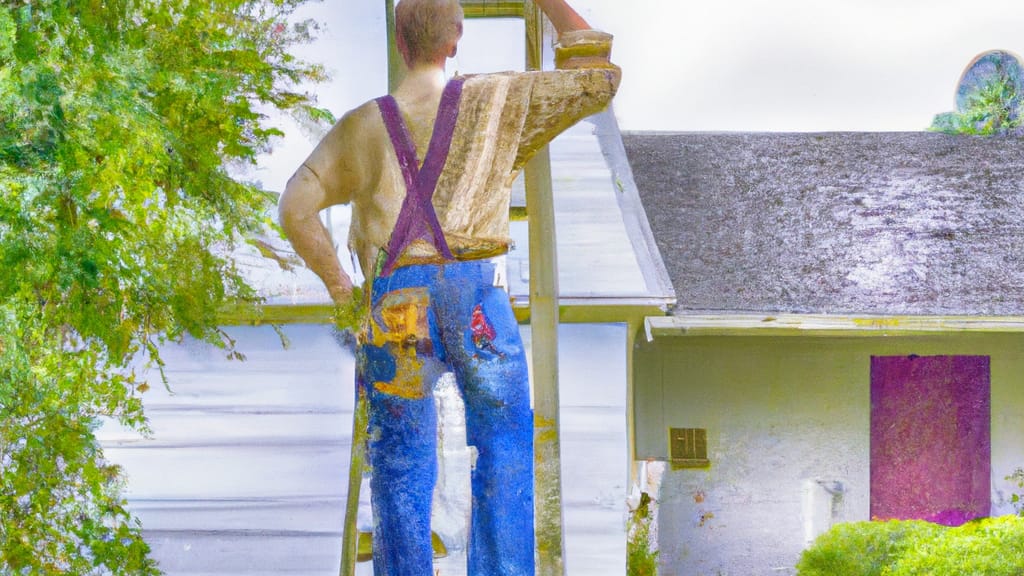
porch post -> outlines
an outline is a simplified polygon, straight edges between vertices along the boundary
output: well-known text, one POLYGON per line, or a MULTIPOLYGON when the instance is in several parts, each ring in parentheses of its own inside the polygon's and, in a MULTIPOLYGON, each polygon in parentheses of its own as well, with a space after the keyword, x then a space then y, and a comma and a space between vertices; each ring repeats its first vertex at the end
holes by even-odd
MULTIPOLYGON (((535 529, 538 553, 538 576, 562 576, 564 572, 564 546, 559 421, 558 359, 557 334, 559 320, 556 242, 549 148, 545 147, 526 165, 525 175, 526 195, 529 227, 530 303, 534 389, 535 439, 535 529)), ((544 23, 542 14, 532 0, 526 0, 524 4, 526 31, 527 69, 540 70, 543 62, 544 23)))

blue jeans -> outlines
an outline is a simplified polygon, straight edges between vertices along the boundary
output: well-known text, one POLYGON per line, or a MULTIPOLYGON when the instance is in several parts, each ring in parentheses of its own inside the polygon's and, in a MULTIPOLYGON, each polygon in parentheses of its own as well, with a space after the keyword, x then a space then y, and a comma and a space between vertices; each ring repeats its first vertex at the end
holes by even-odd
POLYGON ((433 576, 430 521, 431 501, 436 475, 436 413, 431 389, 446 370, 454 373, 466 407, 467 443, 477 448, 478 456, 472 475, 473 502, 468 555, 469 576, 533 576, 534 570, 533 493, 533 425, 526 358, 507 292, 493 285, 495 264, 485 260, 401 267, 374 281, 371 299, 371 318, 359 348, 358 376, 366 388, 369 411, 369 454, 374 522, 374 572, 376 576, 433 576))

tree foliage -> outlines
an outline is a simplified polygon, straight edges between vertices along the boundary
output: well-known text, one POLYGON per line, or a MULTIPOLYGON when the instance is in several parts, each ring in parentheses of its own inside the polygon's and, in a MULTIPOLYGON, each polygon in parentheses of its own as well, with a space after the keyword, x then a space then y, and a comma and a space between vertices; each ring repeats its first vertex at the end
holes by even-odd
POLYGON ((985 56, 992 67, 991 73, 973 78, 973 82, 962 84, 957 111, 939 114, 934 119, 930 130, 952 134, 963 134, 987 136, 1002 135, 1024 135, 1024 82, 1021 77, 1022 71, 1015 57, 1009 58, 1002 52, 991 52, 985 56))
POLYGON ((952 134, 964 134, 985 136, 1002 135, 1020 135, 1024 126, 1024 94, 1019 93, 1014 83, 1003 80, 993 80, 970 94, 965 109, 961 111, 944 113, 935 117, 930 130, 952 134))
POLYGON ((939 537, 946 528, 941 526, 923 521, 870 521, 838 524, 817 538, 812 546, 804 551, 797 566, 798 574, 802 576, 888 576, 902 556, 918 542, 931 540, 939 537))
POLYGON ((259 299, 225 255, 238 242, 266 224, 271 195, 228 176, 231 163, 252 163, 278 133, 264 114, 274 108, 316 118, 324 115, 297 86, 322 78, 322 70, 294 58, 288 50, 317 32, 314 23, 292 21, 300 0, 3 0, 0 4, 0 574, 157 574, 121 493, 121 472, 104 458, 94 433, 100 419, 110 418, 144 434, 148 430, 140 396, 151 384, 132 368, 147 363, 160 366, 159 344, 188 335, 221 346, 229 356, 239 356, 230 339, 217 326, 217 311, 230 301, 258 312, 259 299))

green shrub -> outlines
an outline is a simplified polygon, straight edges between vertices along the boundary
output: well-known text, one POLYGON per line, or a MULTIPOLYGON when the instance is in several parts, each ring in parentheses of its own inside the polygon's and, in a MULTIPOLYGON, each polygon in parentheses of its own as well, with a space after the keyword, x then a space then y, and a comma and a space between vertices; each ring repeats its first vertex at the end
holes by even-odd
POLYGON ((943 531, 944 527, 922 521, 903 521, 869 522, 865 521, 837 525, 817 539, 811 548, 804 552, 797 566, 799 576, 886 576, 903 553, 916 542, 934 538, 943 531))
POLYGON ((627 576, 657 576, 658 562, 659 551, 652 549, 651 526, 653 519, 651 511, 652 498, 644 491, 641 495, 640 502, 636 509, 631 512, 628 522, 627 555, 627 576))
POLYGON ((911 547, 899 561, 891 576, 922 576, 945 575, 974 576, 1024 576, 1024 518, 1017 516, 1004 516, 973 521, 956 528, 949 529, 938 538, 918 542, 916 546, 911 547))
POLYGON ((1024 576, 1024 518, 1016 515, 976 520, 953 529, 921 521, 860 522, 838 525, 818 539, 803 555, 797 566, 799 576, 1024 576))

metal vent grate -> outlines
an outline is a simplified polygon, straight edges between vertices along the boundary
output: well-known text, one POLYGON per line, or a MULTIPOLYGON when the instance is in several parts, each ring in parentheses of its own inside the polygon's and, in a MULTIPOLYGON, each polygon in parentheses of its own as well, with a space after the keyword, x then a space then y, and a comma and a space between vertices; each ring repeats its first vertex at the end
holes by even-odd
POLYGON ((707 457, 707 434, 706 429, 694 428, 669 428, 669 453, 670 463, 673 469, 684 468, 702 468, 707 467, 711 464, 707 457))

